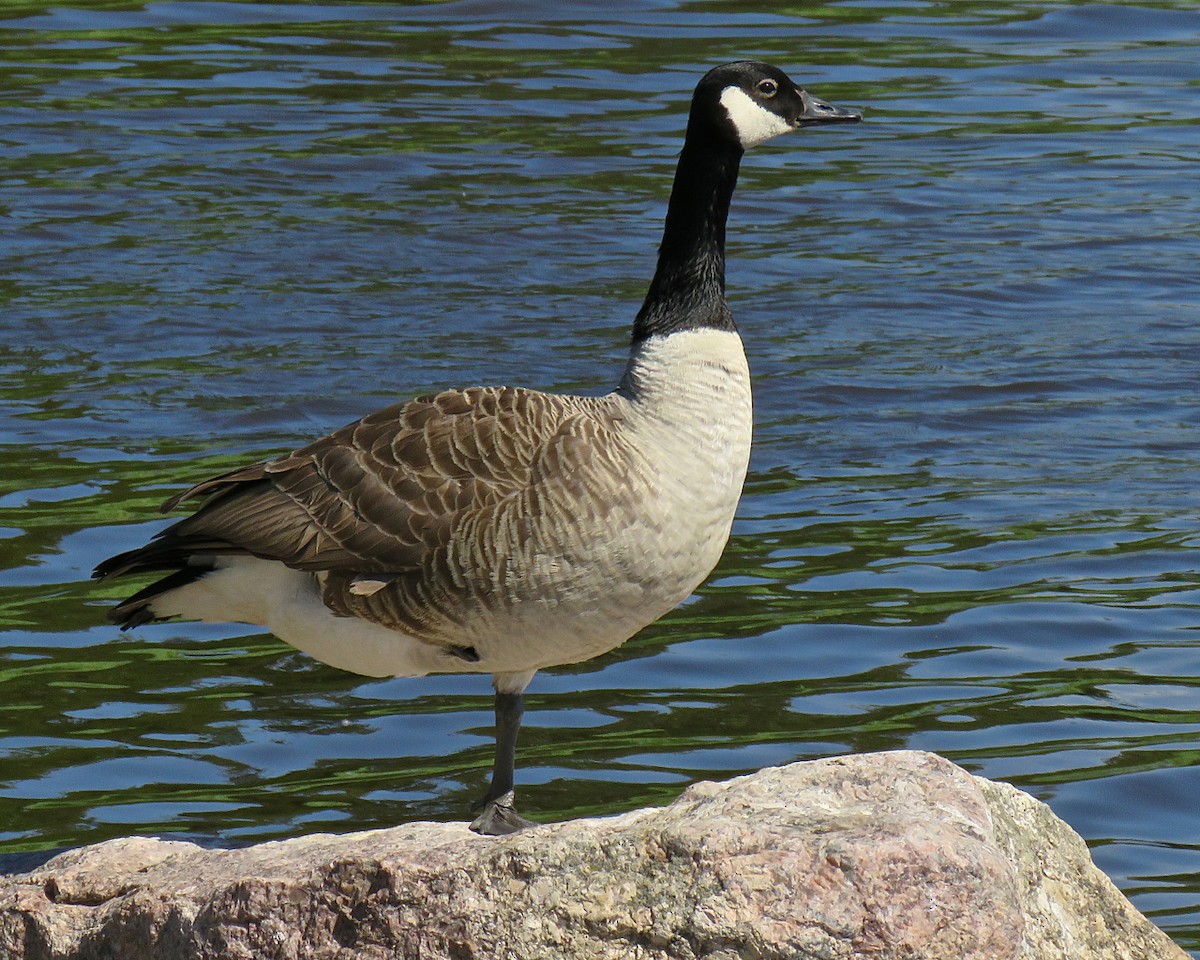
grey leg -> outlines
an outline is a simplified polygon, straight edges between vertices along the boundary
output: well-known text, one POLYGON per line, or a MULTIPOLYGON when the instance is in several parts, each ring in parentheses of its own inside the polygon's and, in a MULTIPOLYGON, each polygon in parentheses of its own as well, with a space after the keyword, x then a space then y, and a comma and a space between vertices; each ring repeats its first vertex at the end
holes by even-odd
POLYGON ((491 785, 479 805, 480 813, 469 826, 479 834, 496 836, 512 833, 534 824, 518 815, 515 810, 514 772, 517 737, 524 710, 522 694, 497 691, 495 697, 496 737, 495 756, 491 785))

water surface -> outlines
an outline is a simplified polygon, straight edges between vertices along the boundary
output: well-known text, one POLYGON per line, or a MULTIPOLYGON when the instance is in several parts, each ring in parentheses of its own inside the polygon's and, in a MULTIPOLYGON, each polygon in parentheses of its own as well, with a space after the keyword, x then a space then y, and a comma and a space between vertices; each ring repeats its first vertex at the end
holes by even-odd
POLYGON ((139 832, 229 843, 461 815, 485 785, 491 757, 491 690, 478 676, 376 681, 341 674, 246 628, 176 624, 117 635, 101 614, 123 587, 90 588, 90 567, 162 527, 156 505, 182 483, 290 448, 388 402, 442 386, 513 381, 549 390, 604 392, 619 376, 630 321, 648 281, 691 86, 711 64, 748 55, 778 62, 825 99, 866 110, 868 123, 782 139, 748 154, 730 222, 729 290, 756 376, 757 446, 733 541, 714 577, 690 602, 606 658, 540 675, 530 689, 519 771, 525 813, 545 821, 668 801, 689 782, 850 751, 921 747, 1037 794, 1082 833, 1118 885, 1190 950, 1200 950, 1200 666, 1199 373, 1197 19, 1192 2, 1142 4, 921 2, 558 4, 463 1, 428 5, 178 2, 7 3, 0 27, 0 310, 0 629, 0 855, 14 856, 139 832))

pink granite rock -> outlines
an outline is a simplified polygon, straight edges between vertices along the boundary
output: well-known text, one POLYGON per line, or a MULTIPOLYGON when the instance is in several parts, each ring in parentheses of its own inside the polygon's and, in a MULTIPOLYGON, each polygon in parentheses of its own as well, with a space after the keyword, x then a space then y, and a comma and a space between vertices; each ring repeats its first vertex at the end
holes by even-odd
POLYGON ((545 826, 504 838, 479 838, 460 824, 421 823, 343 836, 317 835, 225 852, 140 837, 114 841, 62 854, 30 874, 0 879, 0 956, 8 960, 86 960, 90 958, 263 960, 413 958, 436 960, 572 958, 818 960, 1002 960, 1025 958, 1184 960, 1185 954, 1134 909, 1092 864, 1082 841, 1041 804, 1008 787, 982 781, 931 753, 896 752, 791 764, 720 784, 698 783, 665 808, 545 826))

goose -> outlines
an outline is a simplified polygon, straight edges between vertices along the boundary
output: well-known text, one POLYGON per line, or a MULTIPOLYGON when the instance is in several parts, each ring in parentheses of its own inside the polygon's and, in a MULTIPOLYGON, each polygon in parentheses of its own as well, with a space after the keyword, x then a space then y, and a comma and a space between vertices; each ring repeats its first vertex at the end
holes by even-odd
POLYGON ((713 570, 726 544, 747 471, 752 433, 751 384, 743 346, 725 298, 725 229, 743 150, 796 128, 861 120, 860 114, 817 100, 773 65, 745 60, 714 67, 695 87, 653 279, 633 323, 629 359, 615 391, 600 397, 560 395, 510 386, 451 389, 387 407, 282 457, 243 466, 190 487, 165 501, 163 513, 197 499, 199 507, 137 548, 98 564, 97 580, 152 572, 160 578, 108 610, 108 618, 124 629, 173 618, 258 625, 323 663, 372 678, 461 672, 492 674, 495 699, 495 754, 491 780, 470 828, 484 835, 503 835, 532 825, 515 810, 514 768, 524 691, 538 670, 587 660, 612 650, 686 599, 713 570))

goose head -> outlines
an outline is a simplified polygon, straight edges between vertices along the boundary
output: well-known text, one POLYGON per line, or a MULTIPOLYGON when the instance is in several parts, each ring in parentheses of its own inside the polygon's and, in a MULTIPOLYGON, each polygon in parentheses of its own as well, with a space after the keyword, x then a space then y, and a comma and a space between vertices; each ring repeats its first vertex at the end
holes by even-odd
POLYGON ((797 85, 781 70, 769 64, 755 61, 737 61, 716 67, 704 76, 696 88, 689 118, 689 132, 704 132, 723 141, 731 141, 743 150, 771 138, 801 127, 842 122, 856 122, 862 119, 861 114, 819 100, 797 85))

